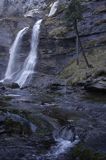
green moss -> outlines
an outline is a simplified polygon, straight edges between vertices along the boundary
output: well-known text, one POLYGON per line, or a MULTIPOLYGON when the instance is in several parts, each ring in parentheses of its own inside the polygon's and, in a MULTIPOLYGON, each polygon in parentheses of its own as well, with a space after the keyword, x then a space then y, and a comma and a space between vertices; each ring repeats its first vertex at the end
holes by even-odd
POLYGON ((59 13, 63 12, 66 8, 66 5, 64 4, 60 4, 58 12, 59 13))
POLYGON ((62 37, 66 34, 68 30, 67 31, 67 27, 64 27, 63 26, 55 28, 49 32, 49 36, 53 36, 56 37, 54 36, 59 37, 61 36, 62 37))
MULTIPOLYGON (((10 119, 7 119, 4 124, 5 125, 8 132, 13 133, 17 133, 22 134, 24 130, 25 133, 26 132, 25 129, 27 128, 24 128, 22 124, 18 122, 14 122, 10 119)), ((27 131, 28 133, 28 130, 27 131)))
POLYGON ((55 25, 56 27, 59 23, 55 17, 47 17, 47 18, 44 23, 46 27, 47 26, 53 25, 54 26, 55 25))
POLYGON ((98 44, 97 39, 91 39, 93 40, 86 41, 84 45, 83 46, 84 48, 93 47, 97 46, 97 42, 98 44))
POLYGON ((93 68, 87 68, 87 67, 84 60, 82 56, 80 56, 80 64, 78 65, 77 66, 76 59, 72 60, 70 60, 70 62, 64 70, 60 73, 59 77, 63 79, 67 79, 67 84, 69 85, 73 85, 79 82, 83 82, 82 81, 87 79, 88 77, 96 75, 96 74, 102 70, 102 71, 105 70, 106 66, 106 49, 105 47, 103 48, 97 48, 93 49, 88 52, 88 56, 87 56, 89 61, 93 66, 93 68))
MULTIPOLYGON (((2 115, 4 113, 8 112, 14 114, 19 115, 27 120, 32 123, 36 125, 37 127, 36 133, 33 133, 37 136, 38 136, 42 137, 51 133, 52 133, 53 128, 52 127, 46 120, 42 118, 42 114, 37 113, 39 112, 35 113, 36 112, 31 113, 26 111, 22 111, 13 109, 9 108, 11 109, 0 109, 0 114, 2 115)), ((11 118, 7 118, 4 122, 4 124, 6 127, 7 132, 11 134, 18 134, 16 133, 24 135, 26 134, 30 134, 30 131, 28 127, 24 124, 20 122, 12 120, 11 118)))
POLYGON ((77 158, 80 160, 105 160, 106 158, 106 154, 104 153, 102 153, 96 152, 88 148, 87 148, 84 146, 80 144, 75 148, 73 149, 72 153, 71 157, 72 155, 72 160, 75 160, 77 158))

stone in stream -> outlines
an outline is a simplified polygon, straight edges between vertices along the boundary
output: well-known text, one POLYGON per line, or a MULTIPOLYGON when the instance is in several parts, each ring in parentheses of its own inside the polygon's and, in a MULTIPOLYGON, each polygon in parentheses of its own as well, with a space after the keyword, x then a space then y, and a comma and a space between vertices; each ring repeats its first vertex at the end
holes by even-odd
POLYGON ((9 84, 5 84, 5 86, 13 89, 18 88, 20 88, 18 84, 16 83, 7 83, 9 84))
POLYGON ((20 88, 18 84, 13 82, 4 82, 3 85, 5 88, 12 88, 10 89, 20 88))
POLYGON ((6 90, 4 89, 8 88, 15 89, 16 88, 20 88, 20 87, 17 83, 13 82, 12 81, 7 79, 8 80, 5 79, 1 81, 0 84, 0 89, 6 90))

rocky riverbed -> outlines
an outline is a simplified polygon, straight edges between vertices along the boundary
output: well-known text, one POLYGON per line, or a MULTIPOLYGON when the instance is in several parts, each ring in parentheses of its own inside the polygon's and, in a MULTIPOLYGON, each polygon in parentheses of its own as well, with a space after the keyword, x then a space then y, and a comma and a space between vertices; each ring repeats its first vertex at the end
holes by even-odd
POLYGON ((3 90, 0 99, 0 132, 1 136, 0 143, 0 159, 10 160, 14 156, 13 160, 20 159, 26 159, 30 160, 35 159, 61 159, 65 160, 74 157, 74 159, 81 159, 81 157, 85 158, 86 156, 90 159, 95 159, 96 156, 98 160, 99 159, 105 159, 106 129, 105 127, 106 123, 106 102, 105 95, 101 94, 95 94, 87 93, 84 88, 76 87, 72 88, 68 86, 64 86, 53 84, 44 90, 38 90, 33 88, 21 89, 11 89, 7 88, 3 90), (73 126, 75 130, 74 134, 78 136, 80 141, 79 142, 74 149, 69 147, 64 151, 57 156, 59 157, 54 157, 51 155, 47 156, 53 146, 56 146, 56 142, 53 136, 54 131, 57 131, 64 127, 67 127, 67 125, 73 126))

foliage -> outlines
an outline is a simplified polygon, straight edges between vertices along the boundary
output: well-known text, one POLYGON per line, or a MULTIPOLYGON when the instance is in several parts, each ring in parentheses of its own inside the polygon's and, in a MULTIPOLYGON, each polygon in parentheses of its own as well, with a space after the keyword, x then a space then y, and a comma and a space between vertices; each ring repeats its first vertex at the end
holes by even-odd
POLYGON ((93 150, 84 146, 85 145, 80 144, 75 148, 74 148, 71 155, 72 159, 73 160, 77 160, 75 159, 82 160, 105 160, 106 158, 106 154, 104 153, 100 153, 93 150))
POLYGON ((90 64, 89 63, 84 50, 83 47, 82 43, 81 42, 79 33, 78 28, 78 21, 82 19, 83 15, 82 16, 83 10, 83 6, 82 8, 81 0, 71 0, 71 1, 68 6, 65 14, 66 15, 68 16, 65 16, 66 18, 67 23, 69 26, 71 21, 73 23, 74 31, 75 29, 76 39, 76 46, 77 60, 77 64, 79 64, 79 47, 81 48, 82 54, 85 60, 86 64, 88 68, 90 68, 94 67, 90 64))
MULTIPOLYGON (((98 76, 98 72, 100 76, 101 71, 105 70, 106 66, 105 60, 106 58, 106 47, 101 46, 103 47, 93 48, 91 51, 91 49, 86 53, 89 54, 89 59, 92 64, 94 64, 94 68, 86 68, 85 62, 83 58, 84 57, 80 57, 80 66, 77 65, 75 61, 76 60, 70 60, 70 62, 64 69, 60 74, 59 77, 63 79, 67 79, 68 86, 69 85, 75 85, 80 82, 82 82, 88 78, 89 77, 94 76, 92 77, 98 76)), ((105 73, 104 71, 104 73, 103 76, 105 73)))
POLYGON ((68 23, 71 23, 72 22, 81 20, 83 16, 82 13, 83 15, 84 8, 81 3, 81 0, 71 0, 68 5, 65 12, 65 18, 68 23))

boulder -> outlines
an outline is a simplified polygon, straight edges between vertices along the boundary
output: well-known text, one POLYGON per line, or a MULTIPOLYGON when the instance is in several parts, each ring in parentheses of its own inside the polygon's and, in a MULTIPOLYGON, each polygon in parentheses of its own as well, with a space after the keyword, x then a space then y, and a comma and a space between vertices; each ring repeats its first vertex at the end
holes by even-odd
POLYGON ((85 83, 85 86, 84 86, 87 91, 101 92, 106 92, 106 77, 99 77, 95 79, 93 79, 85 83))
POLYGON ((8 81, 4 81, 3 84, 5 87, 13 89, 17 88, 21 88, 20 87, 17 83, 8 81))
POLYGON ((19 85, 16 83, 12 83, 7 86, 13 89, 15 88, 19 88, 19 85))
POLYGON ((7 134, 20 134, 24 135, 22 134, 28 135, 34 133, 36 130, 36 126, 32 123, 26 119, 16 114, 15 114, 9 112, 5 113, 1 112, 0 115, 0 134, 6 133, 7 134))

